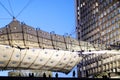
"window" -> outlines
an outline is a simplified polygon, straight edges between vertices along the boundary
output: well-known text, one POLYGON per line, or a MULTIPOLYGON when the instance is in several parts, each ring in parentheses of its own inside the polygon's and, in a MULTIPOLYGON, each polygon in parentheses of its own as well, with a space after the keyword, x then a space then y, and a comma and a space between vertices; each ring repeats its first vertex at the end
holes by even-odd
POLYGON ((113 25, 115 23, 115 19, 113 19, 112 22, 113 25))
POLYGON ((79 6, 77 8, 79 11, 79 6))
POLYGON ((14 27, 14 31, 15 30, 18 28, 14 27))
POLYGON ((32 39, 34 37, 30 35, 28 36, 32 39))
POLYGON ((111 6, 110 9, 111 12, 113 10, 113 6, 111 6))
POLYGON ((82 7, 83 7, 82 3, 81 6, 82 7))
POLYGON ((108 7, 107 11, 108 15, 110 13, 110 9, 108 7))
POLYGON ((98 8, 96 8, 96 12, 98 12, 98 8))
POLYGON ((117 22, 119 20, 117 16, 115 20, 117 22))
POLYGON ((30 28, 27 30, 31 31, 33 29, 30 28))
POLYGON ((120 8, 118 8, 118 13, 120 13, 120 8))
POLYGON ((112 26, 111 29, 114 30, 114 26, 112 26))
POLYGON ((104 11, 104 17, 106 15, 106 11, 104 11))
POLYGON ((116 28, 119 28, 119 26, 120 25, 116 24, 116 28))
POLYGON ((98 6, 98 3, 96 1, 96 6, 98 6))
POLYGON ((108 15, 108 19, 112 18, 110 17, 112 16, 108 15))
POLYGON ((113 36, 113 34, 111 34, 110 37, 111 39, 113 36))
POLYGON ((119 31, 116 31, 116 35, 119 35, 119 31))
POLYGON ((85 4, 85 2, 83 2, 83 7, 85 4))
POLYGON ((103 16, 103 14, 101 14, 101 19, 103 16))
POLYGON ((116 3, 113 5, 114 9, 118 8, 117 7, 117 4, 116 3))
POLYGON ((18 38, 19 36, 16 34, 15 36, 18 38))

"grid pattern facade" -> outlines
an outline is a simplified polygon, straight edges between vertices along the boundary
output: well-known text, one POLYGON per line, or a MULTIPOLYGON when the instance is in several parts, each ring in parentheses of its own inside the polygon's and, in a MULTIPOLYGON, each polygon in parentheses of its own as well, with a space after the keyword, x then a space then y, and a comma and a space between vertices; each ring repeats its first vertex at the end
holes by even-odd
POLYGON ((76 26, 77 32, 77 36, 78 40, 89 41, 87 42, 100 43, 109 44, 114 42, 118 42, 120 37, 120 1, 118 0, 76 0, 76 16, 77 28, 76 26))
POLYGON ((84 59, 79 63, 81 64, 78 64, 79 75, 77 76, 82 77, 91 77, 102 78, 102 76, 106 75, 107 77, 111 76, 111 77, 115 76, 111 74, 116 73, 120 73, 120 55, 118 54, 104 53, 106 54, 95 54, 87 55, 83 55, 84 59))

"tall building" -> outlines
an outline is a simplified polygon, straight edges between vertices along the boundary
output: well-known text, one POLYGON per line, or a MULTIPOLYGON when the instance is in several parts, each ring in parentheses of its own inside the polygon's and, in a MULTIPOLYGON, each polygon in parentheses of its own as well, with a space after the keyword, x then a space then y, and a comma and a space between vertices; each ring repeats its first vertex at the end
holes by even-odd
MULTIPOLYGON (((119 45, 120 39, 120 0, 75 0, 76 8, 76 28, 77 36, 78 40, 86 41, 92 43, 105 44, 106 46, 109 45, 119 45)), ((114 76, 120 74, 120 58, 115 55, 111 54, 105 54, 101 55, 97 54, 92 54, 94 55, 88 55, 84 56, 84 58, 82 62, 78 65, 78 76, 81 77, 102 77, 100 76, 104 77, 106 76, 109 77, 114 76)))
POLYGON ((111 44, 114 42, 116 42, 120 41, 120 1, 118 0, 76 0, 76 24, 77 34, 77 38, 80 40, 86 41, 94 43, 98 43, 111 44))

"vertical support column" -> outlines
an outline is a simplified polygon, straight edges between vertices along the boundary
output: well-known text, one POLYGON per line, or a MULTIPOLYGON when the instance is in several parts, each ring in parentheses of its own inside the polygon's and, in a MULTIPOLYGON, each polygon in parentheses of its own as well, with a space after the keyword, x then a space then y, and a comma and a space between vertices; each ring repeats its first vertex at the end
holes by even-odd
POLYGON ((68 50, 67 43, 65 39, 67 37, 63 36, 65 45, 66 46, 66 50, 68 50))
POLYGON ((40 28, 36 28, 37 37, 39 48, 41 48, 41 47, 38 34, 38 30, 40 30, 40 28))
POLYGON ((55 46, 53 40, 54 42, 53 36, 55 33, 53 30, 51 33, 50 31, 51 40, 53 48, 54 50, 55 48, 55 46))
POLYGON ((24 46, 26 47, 26 45, 24 35, 24 28, 23 30, 24 26, 23 28, 24 23, 21 23, 22 33, 24 46))
POLYGON ((11 47, 10 37, 8 31, 8 25, 6 25, 6 32, 9 44, 11 47))

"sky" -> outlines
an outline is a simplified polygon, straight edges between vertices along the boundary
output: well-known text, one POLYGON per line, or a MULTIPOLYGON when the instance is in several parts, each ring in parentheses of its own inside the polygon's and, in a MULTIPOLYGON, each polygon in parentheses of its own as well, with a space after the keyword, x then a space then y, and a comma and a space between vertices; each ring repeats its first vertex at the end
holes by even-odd
MULTIPOLYGON (((23 22, 26 24, 35 28, 40 28, 40 29, 45 31, 50 32, 54 31, 56 34, 62 35, 65 35, 67 33, 68 35, 73 34, 70 36, 75 37, 75 1, 73 0, 0 0, 0 11, 1 9, 0 18, 0 27, 3 27, 11 22, 13 17, 14 16, 18 21, 23 22)), ((67 75, 62 73, 58 73, 59 77, 72 77, 72 71, 67 75)), ((5 72, 1 72, 0 70, 0 76, 3 75, 7 75, 7 73, 5 72)), ((74 69, 76 70, 76 66, 74 69)), ((54 74, 53 75, 54 77, 54 74)))

